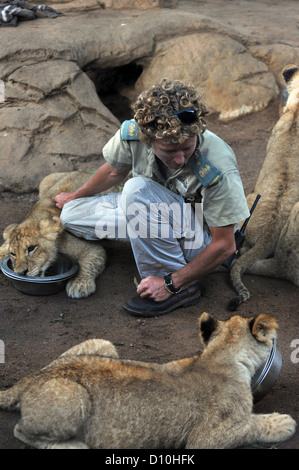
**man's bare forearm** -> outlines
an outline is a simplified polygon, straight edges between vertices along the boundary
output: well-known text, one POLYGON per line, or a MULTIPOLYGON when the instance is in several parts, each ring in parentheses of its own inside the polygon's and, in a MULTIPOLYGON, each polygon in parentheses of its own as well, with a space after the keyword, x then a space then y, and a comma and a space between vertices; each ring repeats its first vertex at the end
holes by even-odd
POLYGON ((107 163, 106 163, 98 169, 94 175, 83 185, 74 192, 74 198, 78 198, 91 196, 102 192, 122 182, 129 172, 129 170, 123 171, 118 170, 114 168, 107 163))
MULTIPOLYGON (((224 227, 210 228, 212 239, 211 243, 200 253, 196 257, 183 267, 172 274, 172 280, 173 286, 177 289, 183 288, 195 281, 206 276, 210 272, 225 261, 235 250, 234 225, 230 225, 224 227)), ((171 294, 165 288, 163 277, 155 276, 149 276, 141 280, 137 288, 137 292, 142 298, 149 297, 156 301, 162 301, 167 299, 171 294)))
POLYGON ((65 204, 75 199, 92 196, 100 193, 122 182, 125 178, 129 172, 129 170, 121 171, 116 169, 107 163, 106 163, 100 167, 95 174, 91 176, 87 182, 75 191, 71 193, 66 193, 64 192, 57 195, 53 198, 58 208, 62 209, 65 204))
POLYGON ((234 230, 234 225, 223 227, 217 229, 211 229, 212 235, 212 241, 205 249, 186 265, 174 273, 172 275, 172 280, 175 287, 178 288, 185 286, 197 279, 199 279, 205 276, 214 269, 220 265, 235 251, 234 230))

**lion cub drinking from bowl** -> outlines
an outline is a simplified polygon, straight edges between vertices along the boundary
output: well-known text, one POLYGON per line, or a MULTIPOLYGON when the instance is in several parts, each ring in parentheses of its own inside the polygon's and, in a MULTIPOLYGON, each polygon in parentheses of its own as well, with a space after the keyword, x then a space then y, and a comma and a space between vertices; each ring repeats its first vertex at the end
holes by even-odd
POLYGON ((60 219, 60 210, 56 207, 52 198, 60 191, 71 191, 77 186, 82 185, 91 175, 79 171, 69 172, 53 173, 45 177, 41 182, 39 188, 39 199, 20 224, 10 224, 3 232, 4 243, 0 248, 0 261, 9 255, 14 271, 19 274, 33 277, 44 276, 47 269, 56 259, 59 252, 64 254, 78 262, 79 271, 73 278, 68 280, 66 287, 67 295, 72 298, 85 298, 92 294, 96 291, 96 278, 104 270, 106 261, 106 253, 103 247, 97 242, 80 239, 63 229, 60 219))
POLYGON ((69 350, 41 371, 21 380, 9 390, 0 392, 0 407, 9 410, 20 407, 22 416, 14 431, 16 437, 27 444, 40 448, 230 448, 256 442, 278 442, 286 440, 294 434, 296 423, 290 416, 276 413, 260 415, 252 413, 251 379, 259 367, 267 361, 277 325, 273 317, 264 314, 249 320, 236 315, 227 321, 218 321, 208 314, 203 312, 199 322, 200 335, 205 348, 202 354, 164 364, 159 364, 119 359, 114 346, 108 341, 94 339, 82 343, 69 350))

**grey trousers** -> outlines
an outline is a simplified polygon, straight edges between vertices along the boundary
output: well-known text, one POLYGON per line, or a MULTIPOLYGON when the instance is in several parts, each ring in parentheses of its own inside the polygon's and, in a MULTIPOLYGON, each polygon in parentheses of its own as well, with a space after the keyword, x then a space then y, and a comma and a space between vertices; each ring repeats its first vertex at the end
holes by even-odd
POLYGON ((204 228, 202 209, 202 205, 197 203, 194 207, 184 201, 183 197, 154 182, 149 179, 141 177, 134 177, 127 181, 121 193, 113 193, 77 199, 64 205, 61 215, 61 220, 65 229, 79 237, 91 240, 104 239, 110 239, 126 241, 131 243, 132 248, 138 270, 141 278, 151 275, 161 276, 176 271, 185 265, 205 248, 211 242, 211 236, 208 230, 204 228))

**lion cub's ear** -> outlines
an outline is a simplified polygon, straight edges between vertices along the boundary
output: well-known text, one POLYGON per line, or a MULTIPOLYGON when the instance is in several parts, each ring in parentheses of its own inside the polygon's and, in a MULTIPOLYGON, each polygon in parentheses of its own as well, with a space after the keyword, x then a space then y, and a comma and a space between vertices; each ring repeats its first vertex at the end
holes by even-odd
POLYGON ((266 342, 270 345, 272 344, 272 340, 276 335, 276 330, 278 327, 276 320, 271 315, 261 314, 256 317, 250 320, 249 325, 252 333, 258 341, 266 342))
POLYGON ((57 216, 53 216, 53 218, 49 219, 42 219, 39 224, 40 230, 41 230, 41 234, 46 238, 50 240, 55 240, 59 234, 63 232, 63 227, 60 218, 57 216))
POLYGON ((209 313, 204 312, 201 316, 199 320, 199 327, 201 340, 204 345, 206 345, 209 341, 212 334, 216 329, 218 324, 218 321, 213 318, 209 313))
POLYGON ((294 74, 299 70, 297 66, 293 64, 288 64, 288 65, 284 67, 282 73, 285 82, 287 85, 289 81, 290 82, 294 74))
POLYGON ((9 237, 12 232, 17 226, 19 224, 13 223, 15 224, 12 224, 6 227, 3 233, 3 236, 4 240, 8 240, 9 237))

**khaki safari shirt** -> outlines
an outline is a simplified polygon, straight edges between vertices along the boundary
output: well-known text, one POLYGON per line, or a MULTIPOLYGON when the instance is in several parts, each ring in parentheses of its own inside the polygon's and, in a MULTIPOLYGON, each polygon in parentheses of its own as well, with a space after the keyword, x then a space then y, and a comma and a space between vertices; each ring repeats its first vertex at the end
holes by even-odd
POLYGON ((103 148, 103 156, 108 163, 116 169, 125 170, 132 170, 132 176, 142 176, 150 179, 178 194, 182 195, 187 202, 202 202, 205 222, 211 227, 220 227, 241 222, 249 216, 249 212, 240 175, 238 169, 235 155, 231 148, 221 139, 207 129, 198 139, 197 147, 184 166, 177 170, 167 169, 165 174, 160 171, 159 159, 155 155, 152 147, 148 147, 138 140, 125 140, 119 130, 103 148), (205 186, 194 173, 189 165, 199 159, 202 154, 212 166, 216 167, 220 175, 216 183, 205 186))

